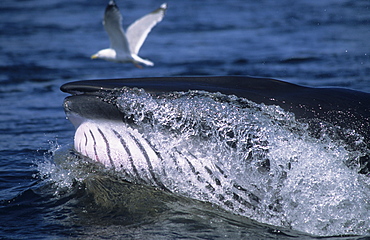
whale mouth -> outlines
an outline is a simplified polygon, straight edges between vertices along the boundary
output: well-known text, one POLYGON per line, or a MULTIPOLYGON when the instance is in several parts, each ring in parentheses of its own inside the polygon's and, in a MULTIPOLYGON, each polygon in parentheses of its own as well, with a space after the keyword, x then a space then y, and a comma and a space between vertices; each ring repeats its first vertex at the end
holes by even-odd
MULTIPOLYGON (((76 127, 74 147, 77 152, 113 170, 129 182, 152 186, 190 198, 212 203, 234 213, 262 222, 318 234, 331 234, 327 222, 360 232, 364 224, 370 224, 365 213, 369 207, 368 180, 366 166, 369 149, 365 130, 352 129, 353 122, 346 128, 337 124, 338 119, 331 122, 329 117, 323 120, 315 116, 331 104, 320 102, 321 109, 314 111, 317 103, 307 104, 307 91, 312 93, 313 89, 288 84, 283 92, 290 88, 293 93, 283 100, 283 93, 265 98, 273 90, 257 86, 244 91, 242 96, 229 93, 238 91, 223 84, 217 85, 218 77, 214 85, 208 80, 196 81, 192 84, 179 82, 176 86, 176 79, 166 79, 138 80, 137 86, 134 80, 83 81, 64 85, 61 89, 73 94, 65 99, 66 114, 76 127), (359 217, 352 217, 354 207, 359 217), (301 102, 298 97, 300 92, 304 98, 301 102), (309 215, 309 220, 301 215, 309 215)), ((338 103, 332 109, 331 114, 337 113, 338 103)), ((366 118, 367 111, 350 115, 362 114, 366 118)), ((279 86, 285 87, 284 83, 278 82, 279 86)), ((367 124, 362 117, 362 126, 367 124)), ((339 93, 334 89, 334 96, 339 93)), ((358 93, 360 101, 364 101, 358 93)), ((347 91, 337 90, 342 93, 347 91)))
MULTIPOLYGON (((143 89, 151 96, 164 97, 173 92, 202 91, 226 94, 248 99, 258 104, 262 104, 279 106, 285 111, 294 113, 295 118, 301 122, 309 124, 311 134, 320 136, 323 125, 333 125, 335 129, 339 128, 352 130, 362 138, 366 148, 370 150, 370 109, 366 104, 370 99, 370 94, 346 89, 337 89, 323 88, 319 89, 304 87, 272 79, 230 76, 231 77, 167 77, 122 79, 88 80, 67 83, 61 86, 61 90, 73 95, 65 99, 64 106, 67 116, 76 128, 87 119, 96 119, 116 121, 124 121, 132 124, 130 113, 125 112, 116 102, 122 88, 143 89)), ((369 154, 365 154, 356 161, 361 165, 359 172, 365 174, 370 174, 370 159, 369 154)), ((358 142, 354 137, 350 138, 351 134, 344 133, 333 129, 343 136, 340 137, 348 145, 358 142)))

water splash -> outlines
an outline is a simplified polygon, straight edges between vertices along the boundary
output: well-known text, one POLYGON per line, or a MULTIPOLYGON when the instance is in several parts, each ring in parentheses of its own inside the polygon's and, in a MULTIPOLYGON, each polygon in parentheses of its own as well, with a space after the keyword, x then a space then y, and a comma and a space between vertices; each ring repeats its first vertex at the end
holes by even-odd
POLYGON ((97 172, 102 173, 108 171, 101 166, 95 163, 93 164, 91 160, 83 157, 74 152, 73 147, 70 145, 62 146, 56 143, 51 143, 49 152, 44 155, 43 161, 36 162, 38 173, 32 177, 43 180, 43 185, 48 186, 48 192, 53 189, 53 196, 57 198, 62 197, 71 193, 77 189, 74 188, 83 188, 83 182, 90 176, 97 172))
POLYGON ((368 234, 370 227, 368 216, 370 207, 369 178, 357 173, 360 168, 359 158, 369 152, 360 136, 351 130, 338 128, 327 123, 321 123, 314 125, 297 121, 292 113, 286 112, 277 106, 267 106, 236 97, 197 91, 182 93, 172 93, 153 96, 140 89, 122 89, 116 104, 126 116, 126 122, 133 126, 155 146, 165 161, 161 167, 165 169, 166 175, 161 177, 161 181, 172 191, 200 200, 214 203, 234 212, 262 222, 291 228, 319 235, 352 234, 368 234), (358 139, 354 143, 343 137, 358 139), (185 161, 191 161, 191 165, 185 161))
POLYGON ((38 173, 32 177, 43 180, 45 184, 51 184, 54 191, 54 196, 58 196, 71 189, 74 182, 75 177, 69 169, 66 169, 59 165, 55 163, 55 161, 59 162, 63 161, 66 162, 67 158, 66 152, 67 148, 54 144, 49 151, 47 155, 45 153, 43 161, 36 162, 38 173))

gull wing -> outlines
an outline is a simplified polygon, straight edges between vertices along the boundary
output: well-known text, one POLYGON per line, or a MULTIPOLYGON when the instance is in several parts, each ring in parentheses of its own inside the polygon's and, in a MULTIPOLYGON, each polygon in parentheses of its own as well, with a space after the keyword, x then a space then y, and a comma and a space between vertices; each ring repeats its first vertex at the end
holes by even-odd
POLYGON ((104 19, 103 24, 105 29, 108 34, 110 41, 110 47, 117 51, 123 51, 129 54, 130 52, 128 42, 126 36, 122 27, 122 16, 116 4, 113 0, 111 0, 107 6, 105 10, 104 19))
POLYGON ((131 53, 138 54, 139 51, 147 36, 153 27, 164 18, 164 14, 167 8, 167 4, 163 3, 159 8, 152 12, 135 21, 135 22, 128 27, 127 32, 127 38, 129 45, 131 53))

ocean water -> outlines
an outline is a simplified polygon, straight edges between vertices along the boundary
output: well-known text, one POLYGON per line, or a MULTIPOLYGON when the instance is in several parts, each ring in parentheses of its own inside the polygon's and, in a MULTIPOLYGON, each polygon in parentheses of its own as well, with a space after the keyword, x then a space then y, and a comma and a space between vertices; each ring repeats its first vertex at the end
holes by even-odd
MULTIPOLYGON (((364 176, 357 177, 348 172, 340 172, 337 176, 346 178, 346 182, 356 179, 363 184, 354 191, 353 201, 343 202, 342 212, 328 211, 337 215, 348 214, 344 207, 352 208, 354 214, 344 226, 326 216, 315 214, 326 209, 317 209, 305 218, 300 217, 303 212, 308 213, 311 206, 320 206, 320 196, 309 196, 310 204, 300 205, 290 217, 291 223, 285 225, 243 216, 221 209, 209 203, 169 194, 144 186, 129 184, 105 169, 70 154, 73 142, 74 128, 66 118, 62 105, 65 95, 58 88, 68 81, 91 79, 172 76, 241 75, 271 77, 306 86, 321 87, 341 87, 370 92, 370 27, 370 4, 368 0, 278 1, 217 1, 168 1, 168 9, 164 20, 154 28, 140 51, 140 55, 153 61, 156 66, 139 69, 130 64, 121 64, 89 59, 92 54, 110 45, 101 23, 107 1, 45 1, 35 0, 13 1, 5 0, 0 3, 0 128, 0 239, 61 239, 65 238, 100 239, 153 239, 226 239, 313 239, 326 237, 332 239, 364 239, 370 237, 366 216, 370 216, 368 199, 369 180, 364 176), (317 216, 325 216, 319 225, 317 216), (356 223, 356 218, 364 221, 356 223)), ((116 1, 123 15, 124 26, 161 5, 161 1, 116 1)), ((324 170, 309 165, 301 169, 311 169, 315 181, 326 176, 324 170)), ((295 181, 286 182, 285 191, 296 186, 295 181)), ((309 193, 315 185, 306 184, 304 190, 309 193)), ((336 192, 332 184, 326 184, 327 191, 336 192)), ((275 154, 285 154, 276 150, 275 154)))

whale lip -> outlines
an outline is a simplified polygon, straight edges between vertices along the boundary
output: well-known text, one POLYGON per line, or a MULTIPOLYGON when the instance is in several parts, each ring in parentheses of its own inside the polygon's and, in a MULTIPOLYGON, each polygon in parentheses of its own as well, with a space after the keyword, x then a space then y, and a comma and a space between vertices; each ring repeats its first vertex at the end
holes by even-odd
POLYGON ((71 121, 73 125, 77 128, 80 124, 88 119, 100 119, 118 121, 122 121, 123 117, 123 113, 119 110, 115 104, 110 103, 106 102, 100 97, 96 95, 81 94, 79 95, 74 95, 66 97, 64 101, 64 107, 67 118, 71 121))

